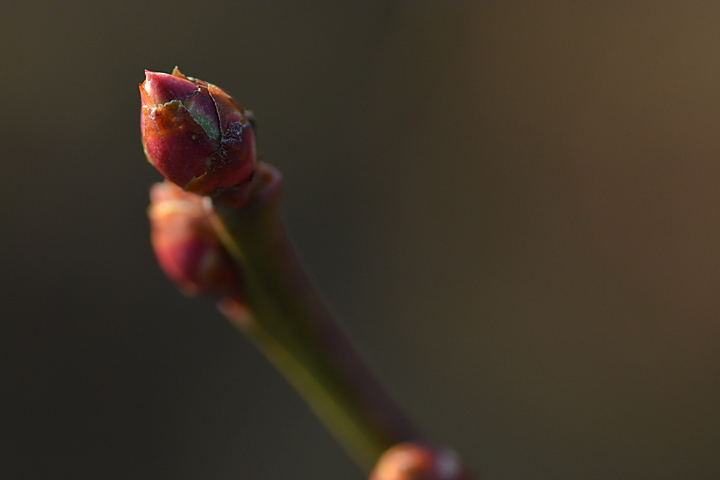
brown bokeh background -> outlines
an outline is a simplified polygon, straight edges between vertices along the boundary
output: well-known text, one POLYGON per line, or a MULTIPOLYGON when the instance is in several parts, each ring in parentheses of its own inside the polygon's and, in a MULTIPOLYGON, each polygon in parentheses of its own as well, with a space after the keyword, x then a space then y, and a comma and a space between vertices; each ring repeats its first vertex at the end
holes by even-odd
POLYGON ((186 73, 221 85, 257 114, 263 158, 283 170, 286 181, 284 212, 297 245, 319 285, 382 377, 425 430, 440 441, 454 445, 486 479, 720 479, 720 5, 713 2, 294 2, 4 2, 0 3, 0 175, 0 381, 0 477, 11 479, 275 479, 364 478, 301 402, 248 341, 233 331, 209 301, 184 299, 161 274, 150 251, 145 213, 148 186, 159 177, 144 160, 139 139, 139 85, 145 68, 169 72, 176 64, 186 73))

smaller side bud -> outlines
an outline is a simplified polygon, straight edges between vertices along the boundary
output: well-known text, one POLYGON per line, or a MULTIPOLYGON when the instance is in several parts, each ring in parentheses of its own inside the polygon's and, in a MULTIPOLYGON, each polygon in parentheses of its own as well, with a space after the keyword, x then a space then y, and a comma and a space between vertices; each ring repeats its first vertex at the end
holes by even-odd
POLYGON ((380 458, 370 476, 368 480, 473 480, 474 477, 463 463, 457 453, 446 447, 433 447, 424 443, 400 443, 386 451, 380 458))
POLYGON ((203 207, 203 197, 189 193, 168 182, 154 184, 150 191, 151 203, 148 211, 151 227, 151 239, 153 248, 160 267, 182 292, 189 296, 204 294, 241 298, 240 280, 238 271, 229 255, 222 245, 203 207))

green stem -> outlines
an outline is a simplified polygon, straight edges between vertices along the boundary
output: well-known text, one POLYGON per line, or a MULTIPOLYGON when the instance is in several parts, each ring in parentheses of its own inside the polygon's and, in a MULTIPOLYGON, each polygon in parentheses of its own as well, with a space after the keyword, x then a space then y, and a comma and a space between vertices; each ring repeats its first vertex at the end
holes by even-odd
POLYGON ((240 208, 234 208, 217 201, 213 203, 214 210, 213 221, 225 246, 241 268, 248 307, 251 315, 241 315, 231 318, 258 346, 295 387, 315 412, 361 467, 370 471, 382 452, 399 442, 422 439, 419 433, 371 372, 316 291, 304 270, 287 235, 279 214, 278 205, 281 182, 279 172, 266 165, 260 165, 255 189, 248 204, 240 208))

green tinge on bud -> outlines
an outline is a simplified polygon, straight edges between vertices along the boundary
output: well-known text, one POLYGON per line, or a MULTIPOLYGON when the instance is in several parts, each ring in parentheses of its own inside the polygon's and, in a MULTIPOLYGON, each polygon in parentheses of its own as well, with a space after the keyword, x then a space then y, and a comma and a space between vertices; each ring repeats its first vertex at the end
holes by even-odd
POLYGON ((474 480, 473 476, 454 451, 448 448, 440 448, 421 443, 412 443, 408 442, 397 445, 389 449, 381 456, 371 474, 368 480, 474 480))
POLYGON ((165 182, 155 184, 151 190, 151 202, 148 212, 151 225, 151 240, 159 265, 165 273, 185 294, 192 296, 207 294, 237 298, 242 298, 239 274, 232 260, 220 242, 203 207, 203 197, 185 192, 173 184, 165 182))
POLYGON ((256 160, 255 136, 248 113, 226 92, 213 84, 183 75, 177 68, 170 74, 146 71, 146 79, 140 86, 142 107, 141 124, 143 145, 148 161, 155 166, 166 179, 187 191, 203 195, 216 195, 238 187, 249 181, 253 174, 256 160))

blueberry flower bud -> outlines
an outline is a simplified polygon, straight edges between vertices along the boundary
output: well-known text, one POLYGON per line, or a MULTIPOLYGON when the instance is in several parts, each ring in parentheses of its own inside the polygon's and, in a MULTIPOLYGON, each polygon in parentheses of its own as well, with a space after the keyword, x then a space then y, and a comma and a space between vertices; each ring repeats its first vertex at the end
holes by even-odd
POLYGON ((389 449, 381 456, 368 480, 470 480, 474 478, 455 452, 448 448, 439 448, 420 443, 402 443, 389 449))
POLYGON ((151 225, 151 240, 159 265, 168 277, 187 295, 209 294, 240 298, 239 274, 232 260, 218 238, 203 207, 203 197, 185 192, 171 183, 164 182, 153 185, 150 195, 151 203, 148 212, 151 225))
POLYGON ((146 79, 140 86, 142 107, 141 124, 143 145, 148 161, 155 166, 166 179, 187 191, 202 195, 215 195, 244 184, 252 177, 256 160, 255 139, 249 116, 233 97, 215 85, 183 75, 176 67, 172 74, 146 71, 146 79))

